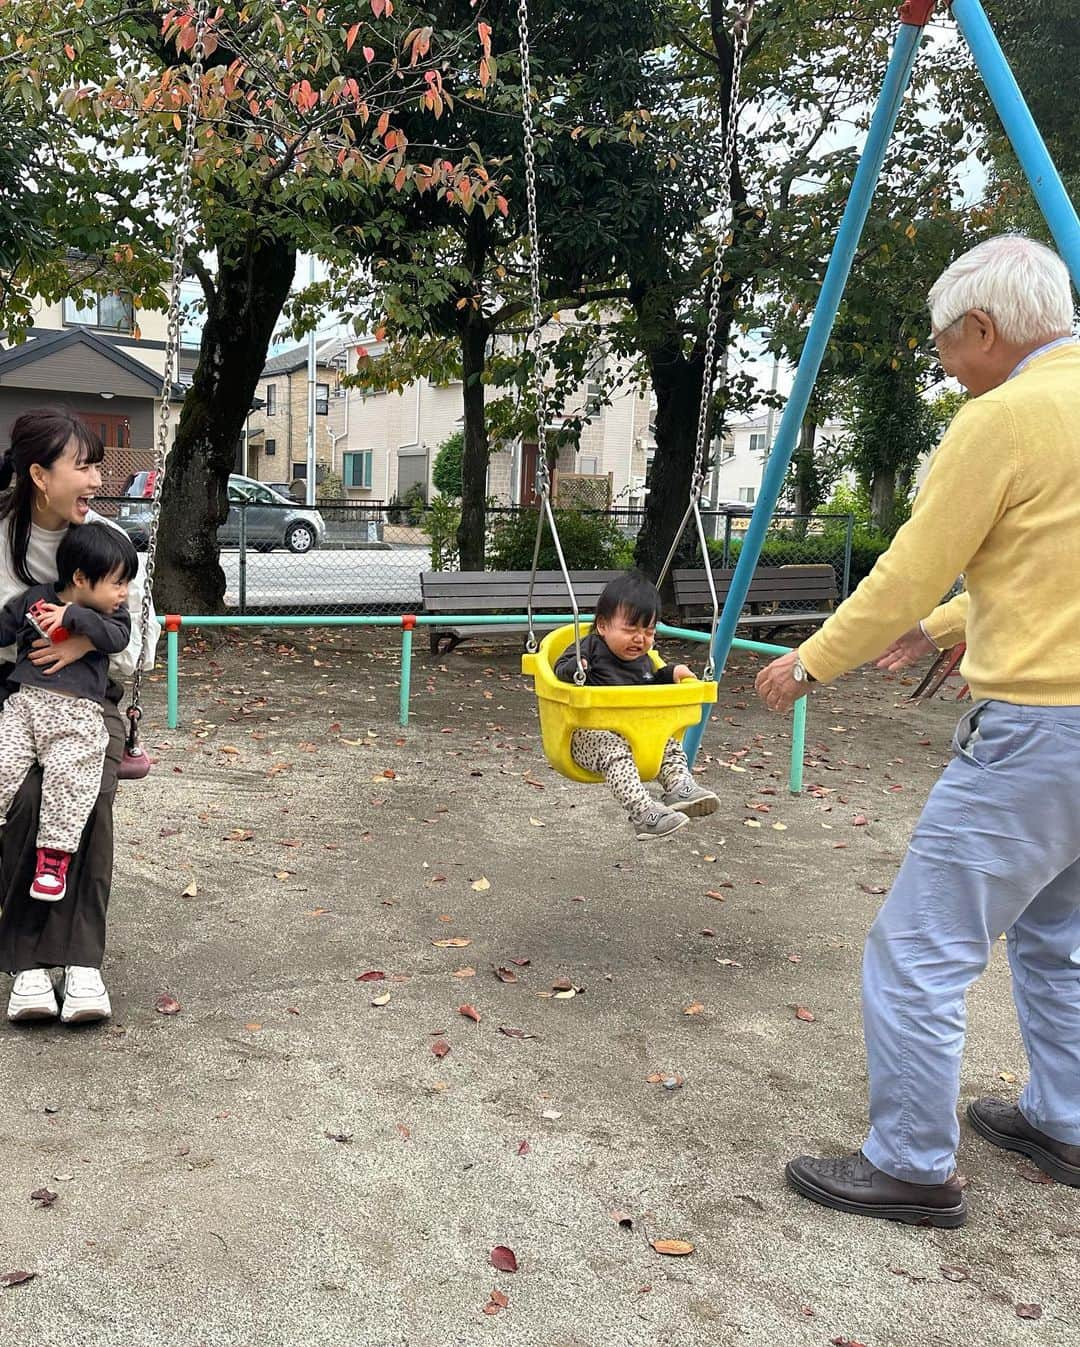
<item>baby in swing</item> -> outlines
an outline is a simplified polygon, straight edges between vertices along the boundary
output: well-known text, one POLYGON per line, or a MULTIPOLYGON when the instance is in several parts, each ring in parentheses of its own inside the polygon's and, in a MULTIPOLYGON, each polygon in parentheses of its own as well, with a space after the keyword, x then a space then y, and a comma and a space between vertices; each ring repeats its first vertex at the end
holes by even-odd
POLYGON ((0 648, 17 642, 18 658, 9 679, 20 686, 0 710, 0 823, 33 762, 40 762, 43 774, 36 870, 30 892, 34 898, 53 903, 65 897, 68 867, 99 793, 109 737, 103 713, 110 655, 123 651, 129 643, 131 624, 126 605, 129 582, 137 575, 138 555, 127 536, 106 523, 90 522, 68 530, 56 553, 57 582, 34 586, 0 608, 0 648), (75 634, 90 639, 93 650, 52 674, 31 662, 28 655, 43 638, 55 644, 75 634))
MULTIPOLYGON (((638 839, 665 838, 687 825, 689 818, 711 814, 719 807, 717 794, 696 784, 680 741, 673 739, 667 741, 658 778, 663 793, 659 802, 651 796, 640 779, 629 743, 620 735, 608 730, 578 729, 572 734, 571 755, 580 768, 603 775, 616 799, 626 810, 638 839)), ((660 595, 654 586, 640 573, 630 573, 608 583, 597 602, 593 629, 580 645, 586 685, 607 686, 678 683, 694 676, 688 665, 654 667, 649 656, 660 611, 660 595)), ((571 683, 578 668, 573 643, 554 665, 557 678, 571 683)))

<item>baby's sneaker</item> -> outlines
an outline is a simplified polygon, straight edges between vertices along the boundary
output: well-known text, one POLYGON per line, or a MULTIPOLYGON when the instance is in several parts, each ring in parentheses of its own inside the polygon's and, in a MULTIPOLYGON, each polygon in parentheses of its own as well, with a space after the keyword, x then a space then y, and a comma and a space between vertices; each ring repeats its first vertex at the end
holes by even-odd
POLYGON ((668 808, 662 804, 656 804, 640 818, 631 820, 638 840, 665 838, 675 833, 688 823, 687 814, 668 808))
POLYGON ((48 848, 38 848, 35 874, 30 891, 32 897, 41 901, 52 902, 60 901, 66 894, 66 877, 71 858, 70 853, 48 848))
POLYGON ((715 812, 719 804, 718 796, 712 791, 698 785, 688 777, 682 784, 671 791, 664 793, 661 798, 664 805, 680 812, 688 817, 701 817, 715 812))

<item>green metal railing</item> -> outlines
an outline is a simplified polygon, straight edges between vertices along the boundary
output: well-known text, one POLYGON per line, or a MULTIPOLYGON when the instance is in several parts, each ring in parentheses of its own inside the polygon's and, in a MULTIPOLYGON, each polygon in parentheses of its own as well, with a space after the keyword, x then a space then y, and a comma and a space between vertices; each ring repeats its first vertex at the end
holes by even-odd
MULTIPOLYGON (((409 615, 383 615, 301 616, 165 616, 157 618, 166 631, 167 657, 167 721, 169 729, 179 728, 179 665, 181 628, 221 628, 395 627, 400 629, 402 639, 399 696, 399 724, 404 727, 409 723, 413 645, 413 632, 417 626, 484 626, 520 625, 527 620, 525 615, 409 615)), ((789 788, 793 794, 801 793, 803 785, 807 700, 804 696, 795 703, 792 724, 789 788)), ((701 643, 709 643, 709 632, 658 624, 657 635, 701 643)), ((772 655, 787 654, 790 647, 736 638, 734 648, 772 655)), ((537 614, 533 620, 538 627, 561 625, 574 621, 571 614, 537 614)))

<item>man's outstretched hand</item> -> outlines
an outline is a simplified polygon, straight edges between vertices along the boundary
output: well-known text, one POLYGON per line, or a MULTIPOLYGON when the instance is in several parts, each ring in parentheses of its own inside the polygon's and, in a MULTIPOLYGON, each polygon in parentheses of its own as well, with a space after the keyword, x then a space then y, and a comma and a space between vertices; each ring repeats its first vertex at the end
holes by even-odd
POLYGON ((893 642, 888 648, 875 662, 877 668, 890 672, 899 672, 918 662, 931 652, 936 652, 938 648, 924 634, 920 626, 916 625, 893 642))

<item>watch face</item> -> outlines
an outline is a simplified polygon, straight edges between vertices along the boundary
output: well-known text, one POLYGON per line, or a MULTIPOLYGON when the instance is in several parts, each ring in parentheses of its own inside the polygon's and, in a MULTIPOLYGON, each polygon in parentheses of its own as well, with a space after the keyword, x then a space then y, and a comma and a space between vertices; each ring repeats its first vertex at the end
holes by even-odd
POLYGON ((805 681, 806 675, 806 671, 801 662, 796 662, 792 669, 792 676, 795 681, 800 682, 805 681))

